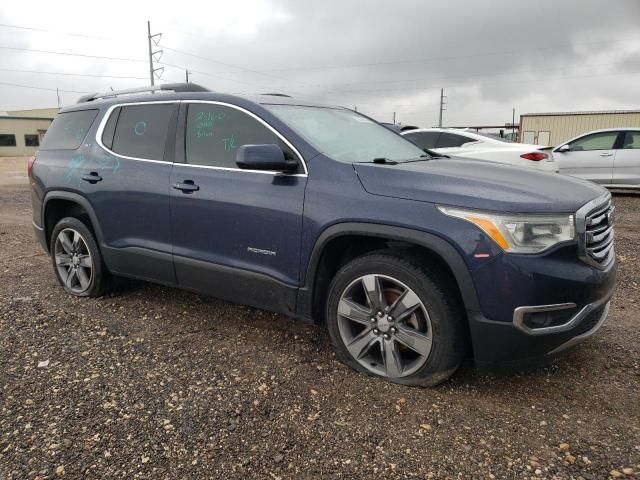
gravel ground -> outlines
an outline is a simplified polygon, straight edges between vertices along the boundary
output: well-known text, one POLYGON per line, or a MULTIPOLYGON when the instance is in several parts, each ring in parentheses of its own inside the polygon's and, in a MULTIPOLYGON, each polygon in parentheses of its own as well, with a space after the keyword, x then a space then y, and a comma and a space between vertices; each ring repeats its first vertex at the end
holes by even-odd
MULTIPOLYGON (((520 374, 481 377, 467 364, 448 383, 433 389, 404 388, 356 373, 336 361, 324 330, 282 316, 150 284, 133 283, 118 293, 99 299, 77 300, 65 294, 55 281, 50 262, 35 241, 31 228, 29 192, 18 169, 13 181, 0 181, 0 479, 93 478, 189 479, 211 478, 302 479, 323 478, 540 478, 575 479, 632 478, 640 476, 640 359, 639 306, 640 196, 616 196, 619 281, 609 319, 600 333, 546 369, 520 374)), ((0 166, 0 176, 6 180, 9 167, 0 166)))

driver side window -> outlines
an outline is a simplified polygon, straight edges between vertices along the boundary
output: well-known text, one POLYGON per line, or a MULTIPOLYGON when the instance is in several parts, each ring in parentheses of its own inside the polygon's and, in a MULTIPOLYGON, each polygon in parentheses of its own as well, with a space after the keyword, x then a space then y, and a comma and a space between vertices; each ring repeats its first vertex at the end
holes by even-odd
POLYGON ((583 151, 604 150, 608 150, 613 148, 619 133, 620 132, 602 132, 585 136, 574 141, 569 144, 570 151, 583 151))
POLYGON ((193 103, 188 106, 185 137, 186 141, 186 162, 190 164, 237 169, 236 160, 237 147, 250 144, 276 144, 284 150, 286 156, 294 158, 292 153, 276 134, 259 121, 240 110, 222 105, 193 103))

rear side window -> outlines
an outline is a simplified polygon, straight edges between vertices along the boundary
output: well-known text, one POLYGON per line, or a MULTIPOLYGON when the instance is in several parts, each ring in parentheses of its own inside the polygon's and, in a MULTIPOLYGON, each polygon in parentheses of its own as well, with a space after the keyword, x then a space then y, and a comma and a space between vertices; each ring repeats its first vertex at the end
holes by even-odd
POLYGON ((439 137, 437 144, 437 148, 450 148, 459 147, 466 143, 474 142, 474 140, 468 138, 460 135, 445 132, 439 137))
POLYGON ((424 149, 431 149, 436 148, 437 141, 439 136, 440 136, 440 132, 414 132, 403 135, 420 147, 424 149))
POLYGON ((239 110, 221 105, 209 104, 191 104, 188 108, 186 127, 186 155, 187 163, 201 165, 230 168, 238 168, 235 161, 238 147, 248 144, 277 144, 285 150, 285 154, 291 154, 283 144, 278 136, 263 124, 254 118, 239 110))
POLYGON ((640 149, 640 131, 630 131, 626 132, 624 141, 622 147, 624 149, 640 149))
POLYGON ((174 104, 151 104, 149 105, 134 105, 122 107, 115 128, 115 133, 111 150, 117 153, 126 156, 143 159, 163 160, 170 120, 174 109, 174 104))
POLYGON ((93 109, 62 113, 58 114, 48 129, 45 135, 41 146, 41 150, 75 150, 81 145, 96 118, 98 111, 93 109))

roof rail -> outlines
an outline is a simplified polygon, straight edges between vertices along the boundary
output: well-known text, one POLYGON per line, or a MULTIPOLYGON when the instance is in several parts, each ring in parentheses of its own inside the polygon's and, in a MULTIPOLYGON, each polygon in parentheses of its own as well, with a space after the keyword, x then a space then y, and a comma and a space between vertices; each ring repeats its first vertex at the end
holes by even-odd
POLYGON ((88 102, 103 98, 107 98, 130 94, 161 91, 186 92, 209 92, 210 90, 197 84, 191 83, 169 83, 171 84, 166 84, 151 86, 113 91, 109 91, 104 93, 96 93, 90 94, 80 97, 77 103, 81 103, 88 102))
POLYGON ((282 97, 291 98, 291 95, 286 94, 282 93, 263 93, 259 95, 270 96, 282 97))

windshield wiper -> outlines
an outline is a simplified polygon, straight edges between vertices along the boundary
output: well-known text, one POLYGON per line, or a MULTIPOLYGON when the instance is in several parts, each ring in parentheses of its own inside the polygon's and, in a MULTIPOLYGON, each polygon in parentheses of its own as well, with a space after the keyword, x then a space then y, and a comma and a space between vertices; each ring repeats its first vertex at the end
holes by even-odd
POLYGON ((394 161, 384 157, 373 158, 373 163, 377 164, 396 165, 399 163, 396 161, 394 161))
POLYGON ((429 149, 425 148, 426 149, 423 149, 426 153, 428 155, 432 158, 450 158, 448 155, 442 154, 439 153, 429 149))

